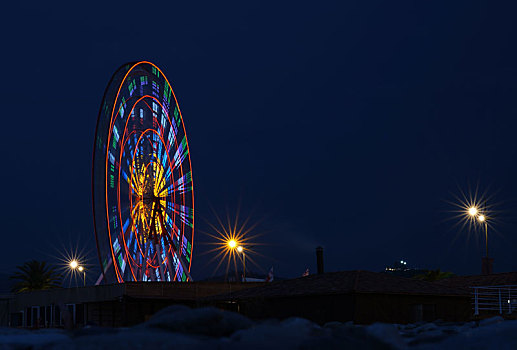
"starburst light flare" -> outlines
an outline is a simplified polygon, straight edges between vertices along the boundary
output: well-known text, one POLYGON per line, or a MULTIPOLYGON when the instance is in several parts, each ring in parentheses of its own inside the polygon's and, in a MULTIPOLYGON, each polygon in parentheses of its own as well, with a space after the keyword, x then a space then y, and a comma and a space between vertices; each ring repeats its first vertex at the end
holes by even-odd
POLYGON ((250 255, 260 256, 260 254, 251 248, 261 245, 253 240, 261 234, 253 233, 259 223, 249 224, 250 216, 241 222, 239 221, 239 209, 233 221, 227 212, 227 222, 225 225, 213 209, 212 210, 218 222, 218 226, 206 221, 212 230, 212 233, 202 231, 215 241, 206 243, 215 247, 205 253, 216 253, 209 263, 218 260, 214 273, 226 262, 225 274, 228 275, 231 264, 237 274, 238 261, 242 258, 241 253, 246 252, 246 259, 259 269, 262 269, 253 259, 250 255))

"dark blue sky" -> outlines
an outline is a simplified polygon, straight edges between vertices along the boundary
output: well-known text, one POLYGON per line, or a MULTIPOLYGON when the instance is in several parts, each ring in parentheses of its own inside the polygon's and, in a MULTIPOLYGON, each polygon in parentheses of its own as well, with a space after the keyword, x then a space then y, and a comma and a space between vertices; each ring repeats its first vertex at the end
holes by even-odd
POLYGON ((233 2, 93 3, 12 2, 3 6, 0 22, 2 36, 1 79, 3 165, 0 180, 3 185, 2 218, 3 252, 0 265, 6 273, 29 258, 52 259, 63 246, 80 244, 91 250, 92 265, 97 263, 91 214, 91 157, 96 118, 106 83, 122 63, 144 59, 158 64, 171 81, 182 110, 189 140, 196 199, 196 229, 192 272, 195 279, 211 275, 215 266, 207 264, 211 255, 199 255, 209 247, 200 244, 211 240, 199 230, 209 230, 202 218, 214 223, 209 204, 223 217, 227 206, 233 216, 240 198, 242 216, 251 216, 252 223, 263 219, 256 232, 265 232, 255 241, 268 244, 254 248, 266 258, 256 258, 263 271, 274 265, 276 275, 295 277, 308 267, 315 272, 315 246, 324 245, 326 270, 368 269, 376 271, 401 258, 413 266, 444 269, 461 274, 479 273, 483 239, 453 227, 448 201, 460 190, 477 185, 489 192, 500 213, 489 247, 495 258, 495 271, 517 270, 514 252, 517 246, 517 137, 517 45, 516 8, 488 1, 442 2, 345 1, 327 2, 233 2))

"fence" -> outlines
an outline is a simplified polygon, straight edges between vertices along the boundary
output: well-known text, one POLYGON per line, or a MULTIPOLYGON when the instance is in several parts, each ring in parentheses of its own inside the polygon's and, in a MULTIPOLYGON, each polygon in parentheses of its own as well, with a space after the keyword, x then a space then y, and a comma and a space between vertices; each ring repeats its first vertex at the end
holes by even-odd
POLYGON ((517 285, 506 285, 502 286, 488 286, 470 287, 473 289, 472 294, 474 315, 479 315, 481 311, 487 311, 491 313, 495 312, 501 314, 505 313, 510 314, 517 308, 517 285))

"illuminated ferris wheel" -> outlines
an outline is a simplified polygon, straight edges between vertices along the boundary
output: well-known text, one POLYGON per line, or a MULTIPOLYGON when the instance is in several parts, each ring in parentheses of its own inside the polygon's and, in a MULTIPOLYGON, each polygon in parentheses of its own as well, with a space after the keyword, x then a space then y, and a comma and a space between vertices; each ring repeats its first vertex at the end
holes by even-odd
POLYGON ((188 143, 181 113, 172 88, 162 71, 155 65, 149 62, 138 62, 124 65, 114 73, 105 91, 97 122, 93 156, 92 192, 95 235, 102 272, 101 278, 107 283, 134 281, 191 281, 190 271, 193 244, 194 208, 193 187, 188 143))

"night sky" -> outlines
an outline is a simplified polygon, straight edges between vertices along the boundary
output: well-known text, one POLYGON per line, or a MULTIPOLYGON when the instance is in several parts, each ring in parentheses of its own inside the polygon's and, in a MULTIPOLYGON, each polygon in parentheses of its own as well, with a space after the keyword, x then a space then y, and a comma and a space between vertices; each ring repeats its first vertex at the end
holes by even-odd
POLYGON ((239 212, 256 225, 255 270, 266 274, 272 265, 277 276, 297 277, 308 268, 315 273, 315 246, 324 246, 326 271, 361 269, 379 271, 396 260, 405 259, 410 266, 469 274, 480 273, 485 237, 454 225, 453 196, 477 187, 488 195, 499 216, 489 231, 490 252, 495 258, 495 272, 517 271, 514 253, 517 247, 517 23, 514 18, 517 9, 490 1, 413 1, 260 2, 256 1, 216 2, 65 3, 12 1, 3 5, 0 17, 1 46, 2 170, 1 235, 0 272, 7 273, 31 258, 53 261, 70 245, 86 249, 92 268, 97 267, 91 204, 91 159, 96 119, 106 83, 121 64, 146 59, 161 67, 174 88, 186 124, 193 170, 196 221, 192 273, 195 280, 213 275, 215 266, 206 252, 212 239, 201 231, 212 232, 206 222, 217 223, 210 207, 221 217, 239 212))

